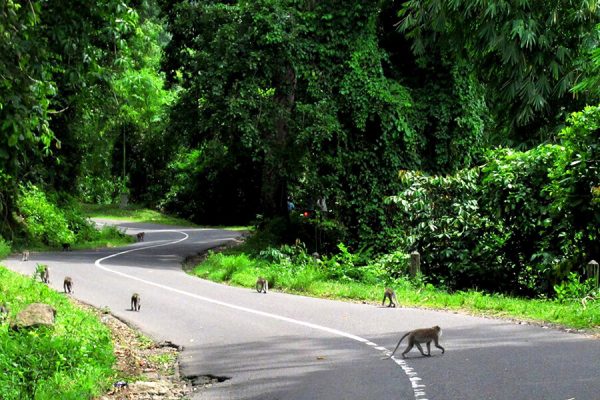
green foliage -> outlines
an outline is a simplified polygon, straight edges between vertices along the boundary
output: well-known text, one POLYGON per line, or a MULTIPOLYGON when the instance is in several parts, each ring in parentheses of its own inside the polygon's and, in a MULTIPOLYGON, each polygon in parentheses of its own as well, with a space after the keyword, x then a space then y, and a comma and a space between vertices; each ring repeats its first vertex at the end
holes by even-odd
POLYGON ((296 283, 291 287, 295 290, 306 290, 293 287, 297 285, 307 288, 313 279, 328 279, 343 282, 360 282, 371 284, 382 282, 387 278, 380 265, 368 263, 372 253, 368 250, 352 254, 347 247, 341 243, 338 244, 338 252, 330 257, 326 256, 321 260, 309 255, 303 242, 293 246, 283 245, 278 248, 270 247, 263 250, 257 255, 257 259, 262 260, 272 266, 277 265, 277 275, 276 279, 280 281, 283 274, 296 283))
POLYGON ((508 124, 524 125, 530 123, 533 128, 548 123, 543 119, 556 115, 557 105, 573 103, 567 94, 579 77, 573 70, 581 54, 597 42, 597 31, 593 28, 600 20, 600 9, 596 1, 586 0, 566 4, 560 1, 537 2, 529 0, 516 3, 494 0, 488 0, 474 3, 469 0, 459 0, 451 2, 441 2, 434 0, 411 0, 403 3, 400 13, 402 18, 400 28, 412 41, 413 52, 425 63, 435 60, 436 54, 449 54, 458 59, 464 59, 475 65, 478 76, 490 89, 487 97, 494 103, 494 109, 498 119, 504 121, 505 129, 515 129, 508 124))
POLYGON ((112 374, 111 368, 114 360, 110 331, 91 314, 75 308, 66 298, 43 285, 0 267, 0 280, 4 283, 0 289, 0 296, 10 309, 10 319, 29 304, 35 302, 43 302, 52 306, 57 310, 56 325, 52 328, 42 328, 31 330, 14 331, 10 329, 8 320, 0 323, 0 367, 4 373, 0 375, 0 398, 8 400, 46 399, 68 399, 77 400, 100 395, 112 374))
POLYGON ((77 181, 77 190, 78 196, 83 202, 93 204, 101 204, 106 205, 116 203, 119 199, 119 194, 126 192, 126 185, 121 177, 106 177, 90 175, 81 176, 77 181))
POLYGON ((2 234, 13 239, 14 227, 20 222, 11 219, 19 190, 18 183, 46 184, 58 191, 80 192, 89 200, 107 202, 119 188, 112 184, 113 164, 120 173, 124 165, 113 162, 113 157, 122 160, 124 155, 114 150, 125 148, 116 141, 126 132, 127 160, 136 183, 145 190, 154 188, 147 182, 159 176, 157 169, 164 165, 157 150, 164 146, 164 138, 157 136, 163 126, 166 107, 173 98, 173 93, 163 90, 162 77, 158 70, 166 38, 161 24, 156 21, 156 1, 145 1, 133 8, 118 0, 103 1, 83 0, 74 8, 57 3, 35 0, 24 3, 9 1, 0 5, 0 89, 2 96, 0 103, 0 196, 0 210, 5 219, 0 227, 2 234))
POLYGON ((11 248, 9 243, 1 236, 0 237, 0 259, 3 259, 7 257, 11 252, 11 248))
MULTIPOLYGON (((274 215, 285 217, 288 193, 299 208, 312 208, 317 198, 326 198, 329 204, 336 204, 335 217, 339 226, 358 236, 377 236, 381 213, 376 199, 396 183, 389 178, 399 168, 416 162, 415 150, 421 141, 411 124, 411 97, 399 80, 387 78, 384 69, 386 54, 378 47, 377 4, 354 1, 345 8, 322 2, 302 4, 291 1, 262 0, 254 2, 210 3, 180 3, 164 5, 173 37, 167 51, 167 65, 172 81, 183 87, 173 111, 174 119, 169 131, 178 133, 183 146, 204 153, 197 165, 204 168, 187 167, 183 182, 176 178, 168 199, 173 206, 184 205, 184 215, 198 217, 220 210, 204 205, 211 199, 239 199, 244 206, 270 218, 274 215), (207 163, 206 149, 217 144, 227 151, 227 162, 207 163), (191 198, 187 193, 198 193, 194 183, 213 192, 204 199, 191 198), (230 184, 222 187, 220 177, 226 175, 230 184)), ((312 236, 300 231, 303 241, 312 236)))
POLYGON ((561 145, 542 145, 525 152, 508 149, 499 149, 487 152, 484 157, 485 163, 481 168, 461 171, 449 177, 429 176, 418 173, 402 171, 399 177, 405 189, 397 195, 389 197, 390 209, 390 223, 386 232, 392 245, 403 251, 418 250, 422 255, 425 274, 454 289, 478 287, 489 290, 533 294, 553 294, 552 288, 571 271, 582 272, 583 265, 600 253, 598 245, 600 216, 599 202, 596 188, 600 186, 596 172, 598 168, 598 128, 600 124, 600 107, 588 107, 582 112, 573 114, 568 120, 569 125, 560 133, 561 145))
MULTIPOLYGON (((386 233, 390 239, 390 248, 396 247, 406 252, 417 250, 421 253, 424 274, 450 287, 463 287, 471 284, 481 286, 486 279, 496 283, 497 273, 503 268, 496 263, 484 267, 472 258, 473 250, 488 227, 494 227, 492 220, 481 213, 481 207, 478 197, 479 169, 462 170, 453 176, 428 176, 418 172, 401 171, 399 177, 405 188, 398 196, 388 197, 390 223, 386 233)), ((488 249, 491 258, 496 248, 488 249)))
POLYGON ((439 60, 435 60, 435 68, 424 70, 423 85, 415 87, 414 93, 416 114, 414 118, 418 131, 422 133, 422 158, 420 162, 421 168, 428 171, 450 173, 459 169, 472 166, 480 159, 482 150, 490 141, 490 133, 493 126, 491 114, 486 101, 485 87, 479 81, 472 65, 464 60, 451 62, 447 56, 439 60))
MULTIPOLYGON (((472 290, 449 292, 437 289, 432 285, 400 277, 385 284, 394 288, 401 305, 461 310, 487 315, 504 317, 508 316, 529 321, 533 320, 550 322, 576 328, 596 328, 600 323, 600 303, 592 297, 587 297, 587 302, 569 301, 530 300, 472 290)), ((194 273, 199 276, 222 282, 223 271, 233 264, 238 266, 231 277, 230 283, 250 288, 254 287, 257 276, 265 276, 269 281, 271 286, 288 292, 288 290, 321 297, 345 298, 381 304, 383 284, 370 284, 348 279, 343 281, 329 279, 319 263, 308 263, 304 266, 295 264, 285 265, 258 260, 245 254, 228 255, 212 253, 206 261, 196 267, 194 273)), ((267 257, 282 258, 281 254, 300 253, 291 246, 266 252, 267 257)), ((342 255, 346 258, 356 256, 342 255)))
POLYGON ((556 221, 554 237, 561 248, 563 264, 563 270, 578 269, 580 265, 588 262, 590 258, 597 258, 600 253, 600 246, 598 240, 600 233, 600 178, 597 172, 600 165, 600 147, 599 143, 600 119, 600 106, 586 107, 583 111, 571 114, 567 121, 568 125, 559 134, 563 150, 557 158, 551 173, 552 183, 548 189, 552 202, 549 211, 556 221))
POLYGON ((180 149, 168 167, 171 184, 159 205, 168 212, 187 218, 195 222, 209 224, 231 224, 247 222, 253 214, 258 198, 250 199, 255 190, 257 183, 257 179, 247 172, 253 168, 243 159, 234 159, 229 148, 215 141, 211 141, 198 149, 192 150, 180 149), (239 181, 238 185, 232 185, 232 178, 234 182, 239 181))
POLYGON ((392 279, 396 279, 402 276, 407 276, 409 271, 410 256, 402 251, 397 250, 389 253, 385 253, 378 256, 377 258, 370 261, 372 264, 376 265, 379 270, 385 271, 385 276, 386 276, 392 279))
POLYGON ((26 236, 24 240, 28 247, 44 246, 59 247, 63 244, 89 246, 102 246, 126 243, 132 239, 113 227, 107 227, 97 230, 93 222, 84 217, 77 201, 68 195, 50 194, 48 195, 36 186, 30 184, 22 187, 17 202, 17 210, 22 220, 22 226, 26 236))
POLYGON ((39 36, 42 26, 40 19, 42 8, 42 1, 33 1, 24 6, 18 2, 8 1, 0 4, 0 55, 0 92, 2 96, 0 105, 0 170, 12 176, 24 174, 19 168, 25 166, 32 153, 39 156, 42 149, 48 150, 54 141, 54 135, 49 128, 49 113, 52 107, 49 100, 56 94, 56 85, 51 78, 52 71, 51 60, 52 55, 42 43, 39 36))
POLYGON ((303 243, 305 247, 313 252, 322 253, 336 252, 338 243, 347 241, 349 238, 349 233, 347 228, 342 223, 329 213, 318 211, 311 211, 311 215, 308 218, 303 215, 302 210, 292 210, 290 213, 290 222, 287 235, 281 239, 285 241, 292 241, 298 239, 303 243))
MULTIPOLYGON (((583 58, 580 62, 578 66, 583 78, 571 89, 574 93, 586 95, 586 97, 591 99, 590 103, 595 104, 600 100, 600 47, 596 45, 590 46, 583 58)), ((595 28, 596 36, 600 36, 600 23, 595 28)))
POLYGON ((52 203, 40 189, 33 185, 21 186, 21 192, 17 201, 17 205, 19 212, 24 218, 24 224, 27 234, 32 240, 40 242, 47 245, 59 246, 65 243, 73 244, 75 240, 75 234, 69 228, 68 222, 63 212, 56 204, 52 203))
POLYGON ((106 76, 103 81, 95 83, 91 90, 77 94, 77 103, 81 105, 81 111, 75 115, 71 124, 73 132, 79 138, 77 149, 81 152, 80 171, 77 175, 77 189, 85 201, 106 204, 115 201, 120 193, 130 193, 134 199, 148 200, 158 189, 156 181, 164 178, 167 153, 172 150, 172 140, 161 135, 167 122, 167 109, 176 96, 176 90, 165 90, 164 77, 159 70, 163 47, 167 43, 163 26, 157 18, 157 6, 154 1, 146 1, 134 7, 121 3, 118 11, 127 14, 121 17, 115 15, 115 31, 114 56, 108 59, 109 64, 103 70, 106 76))
POLYGON ((554 290, 556 294, 556 297, 559 302, 563 302, 569 300, 581 300, 587 296, 595 292, 592 279, 581 282, 580 276, 572 271, 568 276, 566 280, 554 286, 554 290))
POLYGON ((157 211, 134 205, 129 205, 125 208, 115 205, 80 204, 78 208, 82 209, 82 214, 89 218, 97 218, 139 222, 171 225, 188 226, 196 226, 188 221, 161 213, 157 211))

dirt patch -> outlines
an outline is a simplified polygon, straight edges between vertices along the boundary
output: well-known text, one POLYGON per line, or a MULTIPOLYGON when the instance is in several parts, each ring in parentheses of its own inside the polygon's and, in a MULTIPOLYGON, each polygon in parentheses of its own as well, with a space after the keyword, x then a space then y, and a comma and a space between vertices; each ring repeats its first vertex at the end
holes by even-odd
POLYGON ((114 380, 113 386, 109 392, 95 399, 98 400, 178 400, 182 399, 191 392, 191 384, 186 381, 179 375, 178 356, 182 348, 170 342, 155 343, 119 319, 110 314, 73 299, 70 299, 79 306, 94 313, 111 331, 115 350, 117 375, 114 380))

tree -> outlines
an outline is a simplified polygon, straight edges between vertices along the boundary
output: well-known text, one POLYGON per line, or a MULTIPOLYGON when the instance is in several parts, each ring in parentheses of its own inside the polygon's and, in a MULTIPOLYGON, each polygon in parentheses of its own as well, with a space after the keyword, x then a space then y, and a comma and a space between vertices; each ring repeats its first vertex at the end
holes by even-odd
POLYGON ((0 212, 2 221, 0 234, 11 234, 5 230, 10 228, 11 216, 14 205, 14 197, 17 191, 17 182, 26 177, 31 172, 30 165, 45 153, 59 145, 49 127, 50 115, 52 111, 50 100, 56 92, 56 85, 51 81, 52 72, 51 57, 39 33, 40 25, 41 2, 31 2, 26 6, 12 2, 1 2, 0 9, 0 87, 0 137, 0 212))
POLYGON ((488 99, 492 102, 498 122, 509 132, 517 133, 516 138, 528 139, 541 128, 552 128, 565 118, 561 108, 578 109, 581 105, 571 99, 568 93, 578 79, 575 68, 582 52, 597 41, 597 31, 592 28, 600 21, 600 8, 595 0, 582 0, 571 2, 557 0, 541 2, 529 0, 520 1, 488 0, 474 2, 469 0, 444 1, 436 0, 408 0, 402 6, 400 12, 400 29, 413 40, 412 49, 424 64, 441 54, 475 63, 478 77, 489 86, 488 99))

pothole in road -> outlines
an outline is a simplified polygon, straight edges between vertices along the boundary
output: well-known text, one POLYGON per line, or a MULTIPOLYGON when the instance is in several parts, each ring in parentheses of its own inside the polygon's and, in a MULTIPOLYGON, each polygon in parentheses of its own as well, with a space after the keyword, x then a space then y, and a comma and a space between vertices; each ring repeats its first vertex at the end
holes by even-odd
POLYGON ((204 375, 197 375, 187 376, 186 379, 190 382, 193 387, 209 387, 215 384, 221 383, 230 379, 232 377, 224 376, 217 376, 210 374, 204 375))

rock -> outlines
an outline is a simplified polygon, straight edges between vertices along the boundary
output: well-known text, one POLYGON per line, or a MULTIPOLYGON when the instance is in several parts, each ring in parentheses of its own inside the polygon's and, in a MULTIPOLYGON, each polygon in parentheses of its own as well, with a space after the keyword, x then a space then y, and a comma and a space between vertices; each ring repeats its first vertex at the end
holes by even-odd
POLYGON ((140 381, 130 384, 130 388, 135 391, 139 393, 143 393, 151 395, 164 395, 170 392, 168 384, 161 382, 150 382, 140 381))
POLYGON ((56 310, 49 305, 41 303, 33 303, 28 306, 17 315, 14 322, 11 326, 12 329, 17 330, 28 328, 34 328, 42 326, 53 327, 55 322, 56 310))

